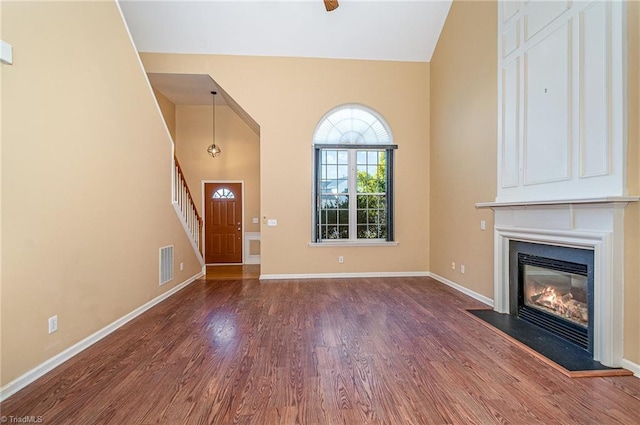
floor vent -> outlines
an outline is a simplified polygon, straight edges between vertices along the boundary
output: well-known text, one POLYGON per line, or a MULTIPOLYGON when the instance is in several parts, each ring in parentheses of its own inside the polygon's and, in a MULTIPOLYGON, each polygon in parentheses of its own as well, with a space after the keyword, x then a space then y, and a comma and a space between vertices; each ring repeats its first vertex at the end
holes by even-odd
POLYGON ((174 249, 173 245, 164 247, 160 248, 159 259, 160 266, 159 271, 159 284, 162 285, 174 279, 174 249))

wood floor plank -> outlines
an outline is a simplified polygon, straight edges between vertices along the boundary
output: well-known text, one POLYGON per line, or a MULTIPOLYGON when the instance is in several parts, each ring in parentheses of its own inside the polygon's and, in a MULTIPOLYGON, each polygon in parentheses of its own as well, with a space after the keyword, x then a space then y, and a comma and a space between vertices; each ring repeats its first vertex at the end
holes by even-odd
POLYGON ((569 378, 464 313, 463 309, 484 307, 480 303, 427 277, 271 281, 262 283, 240 268, 236 277, 226 269, 212 268, 217 276, 199 280, 121 328, 2 403, 2 416, 42 416, 44 424, 319 424, 409 424, 640 424, 640 378, 630 377, 569 378))

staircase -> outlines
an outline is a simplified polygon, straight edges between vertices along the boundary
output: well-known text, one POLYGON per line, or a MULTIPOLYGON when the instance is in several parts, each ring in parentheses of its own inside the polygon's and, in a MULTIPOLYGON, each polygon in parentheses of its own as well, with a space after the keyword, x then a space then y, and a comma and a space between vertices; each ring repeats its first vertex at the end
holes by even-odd
POLYGON ((204 260, 202 254, 202 250, 201 241, 203 221, 196 208, 194 201, 179 163, 175 155, 173 160, 172 193, 172 203, 191 243, 200 261, 204 266, 204 260))

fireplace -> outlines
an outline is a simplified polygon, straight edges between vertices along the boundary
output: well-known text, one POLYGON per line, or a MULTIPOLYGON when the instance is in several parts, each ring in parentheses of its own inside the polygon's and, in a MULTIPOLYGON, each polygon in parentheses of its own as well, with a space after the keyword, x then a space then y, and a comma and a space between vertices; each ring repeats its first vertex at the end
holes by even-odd
POLYGON ((593 266, 593 250, 517 241, 513 240, 509 243, 510 269, 510 314, 539 327, 593 354, 594 281, 593 266))
MULTIPOLYGON (((640 197, 609 197, 600 199, 566 200, 515 202, 498 202, 477 204, 477 208, 491 208, 495 211, 494 244, 494 265, 495 269, 493 307, 496 312, 510 314, 515 303, 517 309, 518 297, 513 295, 511 282, 518 278, 513 276, 514 268, 511 263, 515 260, 518 271, 517 261, 511 253, 513 246, 520 242, 538 245, 575 248, 575 252, 587 253, 593 257, 586 261, 573 258, 558 258, 569 263, 592 264, 592 283, 590 278, 587 285, 593 285, 593 290, 588 287, 592 297, 588 299, 588 338, 593 360, 609 367, 621 367, 625 362, 623 358, 624 298, 624 210, 628 203, 639 201, 640 197)), ((537 252, 524 252, 535 257, 552 258, 556 256, 537 252)))

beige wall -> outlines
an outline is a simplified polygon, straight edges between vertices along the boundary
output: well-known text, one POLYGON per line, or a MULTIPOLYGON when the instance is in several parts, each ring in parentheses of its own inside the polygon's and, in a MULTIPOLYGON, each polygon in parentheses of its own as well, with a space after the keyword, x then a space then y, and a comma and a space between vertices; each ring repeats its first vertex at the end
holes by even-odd
POLYGON ((278 227, 261 226, 261 274, 306 274, 321 273, 427 271, 429 267, 428 237, 429 167, 429 64, 368 61, 226 56, 141 54, 147 72, 169 73, 208 74, 260 124, 261 216, 278 219, 278 227), (396 166, 396 235, 400 245, 392 247, 310 247, 312 206, 312 155, 311 142, 314 129, 321 117, 335 106, 353 102, 362 103, 380 112, 389 123, 399 147, 396 166), (345 264, 338 264, 339 255, 345 256, 345 264))
MULTIPOLYGON (((2 197, 2 149, 2 120, 2 95, 3 75, 5 66, 11 66, 0 63, 0 355, 1 357, 3 352, 2 343, 2 331, 3 327, 2 322, 2 297, 3 292, 2 275, 2 247, 4 243, 2 237, 2 197)), ((2 3, 0 0, 0 40, 4 34, 2 23, 2 3)), ((3 383, 2 361, 0 356, 0 387, 2 387, 3 383)))
MULTIPOLYGON (((625 211, 625 329, 624 337, 625 343, 625 358, 640 365, 640 311, 637 304, 640 299, 640 246, 640 207, 639 203, 632 203, 625 211)), ((629 32, 628 46, 629 56, 629 74, 628 79, 629 101, 628 120, 629 124, 628 131, 629 177, 628 181, 629 195, 640 195, 640 2, 631 1, 627 3, 629 16, 628 26, 629 32)))
POLYGON ((1 354, 2 386, 199 272, 200 266, 171 205, 171 142, 115 2, 2 2, 2 37, 14 46, 14 65, 2 67, 2 106, 2 243, 1 354), (158 249, 169 244, 175 245, 176 279, 162 287, 158 285, 158 249), (48 335, 47 318, 58 315, 58 332, 48 335), (176 265, 183 261, 186 269, 181 273, 176 265))
POLYGON ((431 180, 430 271, 464 286, 489 298, 493 298, 493 211, 475 209, 475 203, 493 201, 496 195, 497 141, 497 10, 496 2, 478 2, 454 1, 431 62, 431 180), (480 230, 480 220, 486 220, 486 231, 480 230), (466 273, 462 274, 459 267, 465 265, 466 273), (456 266, 456 270, 451 270, 452 261, 456 266))
MULTIPOLYGON (((5 65, 0 63, 0 389, 3 384, 2 361, 1 356, 3 356, 2 349, 2 331, 3 327, 2 320, 2 299, 4 298, 3 294, 2 275, 2 262, 3 255, 2 246, 5 242, 2 238, 2 218, 3 214, 2 209, 2 164, 3 160, 2 153, 2 138, 3 130, 2 123, 3 119, 2 110, 2 97, 3 89, 2 91, 4 71, 5 66, 12 66, 10 65, 5 65)), ((4 34, 2 24, 2 2, 0 2, 0 40, 4 34)))
POLYGON ((223 180, 244 181, 244 205, 245 219, 244 230, 250 232, 260 232, 260 224, 252 224, 252 218, 260 218, 260 139, 244 122, 240 117, 227 106, 216 106, 216 144, 222 148, 222 154, 214 159, 205 151, 212 142, 212 113, 211 106, 191 106, 181 105, 176 108, 177 131, 176 144, 176 155, 181 165, 199 213, 203 216, 202 203, 202 182, 206 180, 223 180))
POLYGON ((167 98, 161 93, 153 88, 153 92, 156 98, 166 125, 169 132, 171 136, 174 141, 176 140, 176 106, 167 98))

